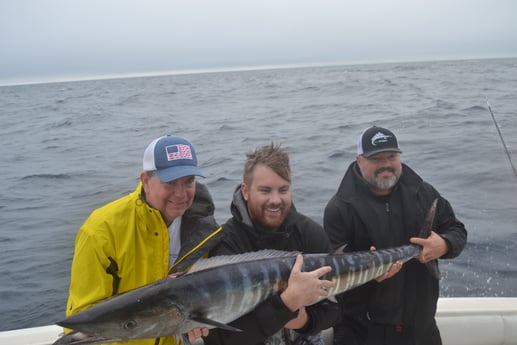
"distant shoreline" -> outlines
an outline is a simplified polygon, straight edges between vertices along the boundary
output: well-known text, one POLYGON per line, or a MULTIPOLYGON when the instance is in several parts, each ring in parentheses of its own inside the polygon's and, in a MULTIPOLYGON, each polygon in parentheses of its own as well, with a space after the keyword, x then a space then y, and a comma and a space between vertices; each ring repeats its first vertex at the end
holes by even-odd
POLYGON ((103 75, 102 74, 89 76, 65 76, 53 79, 48 79, 21 80, 3 83, 0 78, 0 87, 45 84, 75 82, 101 80, 107 80, 148 77, 158 77, 167 76, 212 73, 239 72, 265 70, 284 69, 322 67, 345 66, 364 65, 387 64, 401 64, 431 62, 440 62, 470 60, 485 60, 512 59, 517 58, 517 56, 499 57, 455 58, 428 60, 419 60, 401 61, 403 60, 391 61, 387 60, 383 61, 360 61, 338 62, 316 63, 284 64, 259 65, 253 66, 223 67, 188 69, 161 71, 154 71, 135 73, 103 75))

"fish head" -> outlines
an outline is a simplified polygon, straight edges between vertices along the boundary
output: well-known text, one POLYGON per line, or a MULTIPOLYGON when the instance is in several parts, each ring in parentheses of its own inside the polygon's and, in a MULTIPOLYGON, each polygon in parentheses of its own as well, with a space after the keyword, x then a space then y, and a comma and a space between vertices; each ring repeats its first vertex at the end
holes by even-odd
MULTIPOLYGON (((103 342, 113 341, 120 341, 136 339, 154 338, 164 336, 169 336, 181 333, 185 318, 179 306, 173 304, 163 303, 147 303, 143 301, 138 301, 131 304, 107 303, 102 303, 86 310, 70 316, 63 320, 55 323, 61 326, 84 334, 92 338, 87 342, 76 343, 79 344, 94 344, 95 339, 104 339, 103 342)), ((76 344, 71 342, 63 342, 58 344, 76 344)))

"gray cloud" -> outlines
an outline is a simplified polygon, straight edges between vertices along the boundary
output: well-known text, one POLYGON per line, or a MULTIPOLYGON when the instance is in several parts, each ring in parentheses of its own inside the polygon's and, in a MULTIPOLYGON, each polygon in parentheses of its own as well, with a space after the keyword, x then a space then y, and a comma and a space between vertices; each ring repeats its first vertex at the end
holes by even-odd
POLYGON ((115 74, 152 73, 190 69, 205 69, 268 65, 354 63, 517 56, 517 24, 513 17, 517 11, 517 0, 438 0, 428 1, 400 0, 330 1, 285 0, 281 1, 267 0, 252 2, 234 0, 158 1, 100 0, 80 1, 58 0, 21 0, 0 2, 0 84, 43 80, 83 78, 115 74))

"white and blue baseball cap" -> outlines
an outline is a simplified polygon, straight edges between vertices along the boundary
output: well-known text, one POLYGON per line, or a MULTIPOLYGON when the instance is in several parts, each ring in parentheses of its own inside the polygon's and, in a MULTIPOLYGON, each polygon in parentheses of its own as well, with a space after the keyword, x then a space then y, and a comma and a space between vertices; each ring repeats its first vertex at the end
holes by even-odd
POLYGON ((158 138, 152 141, 145 150, 143 158, 143 171, 154 171, 162 182, 169 182, 187 176, 198 176, 205 177, 202 172, 198 169, 198 162, 194 147, 190 141, 182 137, 171 135, 167 135, 158 138))

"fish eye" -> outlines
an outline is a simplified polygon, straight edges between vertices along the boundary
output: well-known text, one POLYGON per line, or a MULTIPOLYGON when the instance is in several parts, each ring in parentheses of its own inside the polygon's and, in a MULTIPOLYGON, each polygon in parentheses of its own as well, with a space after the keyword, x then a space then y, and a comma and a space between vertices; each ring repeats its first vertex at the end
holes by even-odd
POLYGON ((123 327, 124 329, 128 329, 129 330, 133 329, 137 326, 137 322, 134 320, 130 320, 126 322, 123 327))

